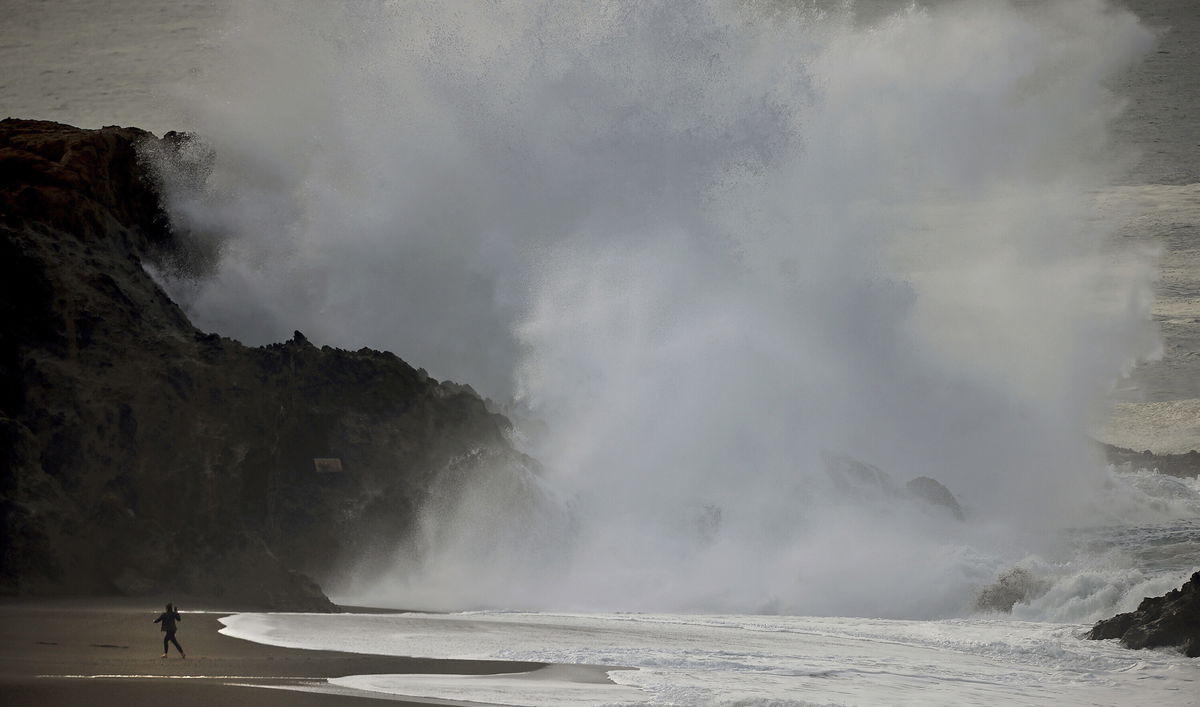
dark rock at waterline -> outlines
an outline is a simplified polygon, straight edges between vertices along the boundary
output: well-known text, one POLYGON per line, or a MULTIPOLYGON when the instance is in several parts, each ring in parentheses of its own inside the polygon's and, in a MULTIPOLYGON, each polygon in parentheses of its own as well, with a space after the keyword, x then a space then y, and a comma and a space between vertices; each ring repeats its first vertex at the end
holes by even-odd
POLYGON ((1135 611, 1119 614, 1111 618, 1097 622, 1087 635, 1088 639, 1119 639, 1124 646, 1133 649, 1164 647, 1178 647, 1187 657, 1200 657, 1200 571, 1196 571, 1182 587, 1170 591, 1162 597, 1145 597, 1135 611))
POLYGON ((975 606, 976 611, 1011 613, 1013 606, 1020 602, 1027 602, 1044 594, 1049 588, 1049 583, 1039 579, 1026 569, 1017 567, 1009 570, 997 578, 996 582, 982 589, 976 599, 975 606))
POLYGON ((1147 470, 1182 478, 1194 478, 1200 476, 1200 451, 1192 450, 1183 454, 1154 454, 1148 450, 1141 452, 1103 444, 1108 463, 1118 466, 1127 466, 1132 470, 1147 470))
POLYGON ((484 458, 530 469, 534 463, 511 449, 506 440, 507 421, 465 386, 437 382, 388 352, 319 348, 298 333, 289 342, 254 348, 197 329, 142 267, 188 250, 163 213, 146 155, 177 149, 185 140, 160 140, 142 130, 112 127, 88 131, 50 122, 7 119, 0 124, 0 593, 205 595, 278 609, 329 610, 332 606, 311 578, 328 578, 344 563, 359 562, 375 548, 368 543, 394 544, 413 524, 416 512, 449 466, 461 477, 463 458, 484 458))

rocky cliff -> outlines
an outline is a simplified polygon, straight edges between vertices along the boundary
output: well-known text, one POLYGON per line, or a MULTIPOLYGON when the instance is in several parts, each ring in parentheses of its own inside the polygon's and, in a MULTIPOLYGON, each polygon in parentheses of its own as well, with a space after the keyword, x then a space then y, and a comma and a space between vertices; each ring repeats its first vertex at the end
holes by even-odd
POLYGON ((0 121, 0 472, 0 591, 11 593, 188 593, 290 609, 331 609, 331 605, 314 582, 369 551, 368 539, 386 544, 402 537, 437 478, 444 474, 483 473, 494 466, 533 469, 533 462, 512 450, 506 440, 507 419, 491 413, 469 388, 431 379, 388 352, 316 348, 298 332, 291 341, 255 349, 197 329, 146 272, 142 263, 185 247, 175 240, 141 154, 172 146, 136 128, 83 130, 45 121, 0 121))

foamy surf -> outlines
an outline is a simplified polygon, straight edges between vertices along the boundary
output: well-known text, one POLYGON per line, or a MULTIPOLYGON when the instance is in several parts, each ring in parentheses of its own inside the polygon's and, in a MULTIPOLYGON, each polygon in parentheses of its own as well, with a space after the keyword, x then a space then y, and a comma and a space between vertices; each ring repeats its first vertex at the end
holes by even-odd
POLYGON ((1113 643, 1081 640, 1085 625, 973 619, 922 622, 843 618, 699 615, 504 613, 353 615, 245 614, 223 618, 225 635, 279 646, 438 658, 490 659, 619 666, 607 672, 614 685, 538 679, 534 674, 482 677, 413 675, 350 676, 329 681, 336 686, 409 696, 515 705, 612 704, 695 705, 719 704, 1070 705, 1193 705, 1200 682, 1200 663, 1170 651, 1131 652, 1113 643))

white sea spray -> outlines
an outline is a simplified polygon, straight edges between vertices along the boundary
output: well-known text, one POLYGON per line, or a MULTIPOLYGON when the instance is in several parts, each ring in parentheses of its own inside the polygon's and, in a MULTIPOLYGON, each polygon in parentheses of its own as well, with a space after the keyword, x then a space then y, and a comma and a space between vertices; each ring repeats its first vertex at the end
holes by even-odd
POLYGON ((1133 361, 1158 349, 1149 318, 1154 272, 1143 254, 1111 250, 1113 224, 1096 212, 1092 196, 1123 163, 1106 130, 1122 105, 1105 81, 1149 48, 1152 37, 1131 15, 1097 1, 1048 4, 956 3, 896 11, 864 25, 847 10, 765 3, 255 4, 239 8, 224 54, 190 112, 217 159, 205 191, 174 194, 176 222, 219 243, 223 254, 212 278, 172 285, 198 324, 258 343, 285 338, 297 327, 318 343, 388 348, 439 376, 465 380, 547 427, 522 439, 547 470, 539 483, 567 509, 560 532, 492 507, 498 475, 439 504, 425 520, 425 553, 398 557, 395 574, 354 590, 401 605, 698 609, 924 617, 961 614, 977 589, 1056 529, 1085 522, 1107 478, 1083 431, 1093 409, 1133 361), (826 472, 827 452, 878 465, 898 483, 923 475, 943 482, 969 510, 968 522, 897 498, 847 499, 826 472))

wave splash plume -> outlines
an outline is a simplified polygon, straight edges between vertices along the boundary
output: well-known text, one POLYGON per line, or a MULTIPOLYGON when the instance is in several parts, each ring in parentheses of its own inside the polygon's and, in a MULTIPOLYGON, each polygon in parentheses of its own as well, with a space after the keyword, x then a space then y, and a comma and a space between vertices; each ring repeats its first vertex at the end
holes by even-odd
POLYGON ((257 343, 285 338, 297 327, 319 342, 384 348, 513 405, 518 442, 545 465, 536 479, 487 469, 431 504, 422 535, 347 591, 396 605, 735 611, 921 617, 961 613, 975 588, 1054 529, 1089 521, 1107 476, 1082 430, 1118 376, 1159 347, 1148 317, 1154 274, 1151 258, 1113 246, 1114 225, 1096 214, 1094 195, 1126 163, 1107 132, 1122 103, 1105 82, 1148 49, 1153 37, 1131 14, 1090 0, 1032 6, 963 2, 860 19, 849 9, 779 3, 259 4, 239 10, 221 62, 186 100, 215 157, 205 190, 176 192, 172 217, 221 253, 207 277, 169 281, 197 324, 257 343), (830 459, 877 467, 898 485, 922 475, 943 482, 966 508, 967 520, 873 491, 847 492, 830 459), (517 489, 539 489, 545 512, 496 505, 517 489))

